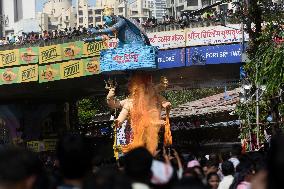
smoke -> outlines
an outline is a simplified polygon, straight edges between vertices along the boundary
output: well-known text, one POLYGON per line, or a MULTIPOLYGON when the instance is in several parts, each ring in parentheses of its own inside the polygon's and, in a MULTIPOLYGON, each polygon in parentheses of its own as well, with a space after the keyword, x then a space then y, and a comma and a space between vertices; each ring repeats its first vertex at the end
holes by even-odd
POLYGON ((130 111, 130 122, 133 132, 133 140, 130 144, 123 147, 123 152, 127 152, 131 150, 140 146, 144 146, 153 154, 155 153, 158 143, 158 135, 161 125, 160 117, 161 113, 161 104, 159 101, 159 95, 152 82, 151 76, 144 74, 135 74, 131 79, 129 86, 130 97, 132 104, 130 111))

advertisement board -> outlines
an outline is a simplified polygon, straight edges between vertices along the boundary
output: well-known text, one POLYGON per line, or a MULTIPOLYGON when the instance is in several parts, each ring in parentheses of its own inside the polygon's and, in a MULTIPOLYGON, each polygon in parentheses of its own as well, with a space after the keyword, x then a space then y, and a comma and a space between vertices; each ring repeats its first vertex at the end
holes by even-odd
POLYGON ((19 68, 17 67, 12 68, 0 69, 0 85, 9 84, 18 83, 19 73, 19 68))
POLYGON ((147 34, 149 38, 151 45, 156 46, 160 49, 177 48, 181 47, 185 47, 185 31, 183 30, 178 30, 174 31, 169 31, 161 32, 149 33, 147 34))
POLYGON ((249 37, 247 33, 244 33, 244 41, 243 38, 243 33, 239 24, 231 24, 233 25, 223 26, 202 27, 198 28, 191 28, 186 30, 186 46, 210 45, 220 44, 231 43, 237 42, 248 41, 249 37))
POLYGON ((38 65, 30 65, 26 66, 21 66, 19 69, 19 83, 31 82, 32 81, 38 81, 38 65))
POLYGON ((211 46, 195 47, 191 47, 186 49, 186 64, 187 66, 200 65, 215 64, 230 63, 240 63, 242 60, 242 52, 241 45, 239 44, 233 44, 229 45, 221 45, 211 46))
POLYGON ((62 59, 63 61, 67 60, 71 60, 79 58, 81 58, 83 53, 83 44, 85 44, 81 41, 77 41, 75 42, 65 43, 61 44, 62 52, 62 59))
POLYGON ((156 61, 156 56, 157 50, 154 46, 150 46, 128 45, 123 48, 110 49, 101 51, 100 66, 101 72, 115 71, 128 70, 144 69, 153 68, 157 68, 156 61))
POLYGON ((158 68, 160 69, 165 68, 169 68, 180 67, 185 66, 185 50, 183 47, 182 49, 164 50, 159 50, 158 55, 157 62, 158 60, 158 68))
POLYGON ((39 66, 39 83, 42 83, 52 81, 60 80, 60 64, 49 64, 51 65, 47 65, 39 66))
POLYGON ((13 49, 15 50, 10 50, 0 51, 0 67, 8 67, 12 66, 19 65, 19 49, 13 49))
POLYGON ((54 45, 50 46, 40 47, 40 53, 39 60, 39 64, 52 63, 62 61, 61 46, 62 45, 54 45))
POLYGON ((83 61, 84 67, 83 76, 93 75, 95 74, 99 74, 100 72, 100 58, 98 57, 94 57, 90 58, 84 59, 81 61, 83 61))
POLYGON ((39 48, 37 47, 30 47, 28 48, 23 48, 19 49, 19 60, 21 65, 24 64, 29 64, 34 63, 32 64, 38 63, 39 59, 39 48))
POLYGON ((83 56, 85 57, 98 56, 100 55, 100 51, 104 49, 107 49, 108 47, 108 41, 95 41, 97 42, 84 43, 83 48, 83 56))
POLYGON ((60 78, 63 79, 67 79, 79 77, 83 76, 83 64, 82 60, 72 60, 68 62, 64 62, 60 64, 60 78))

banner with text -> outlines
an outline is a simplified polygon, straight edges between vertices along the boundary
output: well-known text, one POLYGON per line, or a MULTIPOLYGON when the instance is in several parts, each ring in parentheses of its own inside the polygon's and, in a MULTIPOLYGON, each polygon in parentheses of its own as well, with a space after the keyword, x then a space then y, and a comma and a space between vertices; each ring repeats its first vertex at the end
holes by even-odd
POLYGON ((109 49, 116 48, 118 45, 119 40, 116 38, 112 38, 108 40, 108 47, 109 49))
POLYGON ((100 55, 100 51, 104 49, 107 49, 108 47, 108 41, 97 41, 99 42, 84 43, 83 48, 83 56, 85 57, 98 56, 100 55))
POLYGON ((84 71, 83 75, 86 76, 90 75, 99 74, 100 72, 100 58, 98 57, 93 57, 91 58, 83 59, 82 62, 83 60, 84 67, 84 71))
POLYGON ((38 63, 39 57, 39 48, 37 47, 32 47, 28 48, 23 48, 19 49, 19 56, 20 64, 30 64, 34 63, 32 64, 38 63))
POLYGON ((19 83, 30 82, 34 81, 38 81, 38 65, 30 65, 26 66, 23 66, 19 68, 19 83))
POLYGON ((62 59, 63 61, 67 60, 71 60, 81 58, 83 53, 83 44, 85 44, 81 41, 77 41, 75 42, 65 43, 61 44, 62 52, 62 59))
POLYGON ((172 48, 185 47, 185 31, 183 30, 178 30, 176 31, 170 31, 151 33, 147 34, 149 38, 151 45, 160 47, 158 48, 160 49, 165 49, 172 48))
POLYGON ((180 67, 185 66, 185 50, 183 47, 182 49, 164 50, 160 50, 158 53, 158 68, 169 68, 180 67))
POLYGON ((83 70, 84 68, 82 60, 72 60, 68 62, 64 62, 60 64, 60 78, 63 79, 67 79, 79 77, 83 76, 83 70))
POLYGON ((223 45, 211 46, 195 47, 187 48, 186 51, 186 64, 187 66, 200 65, 212 64, 233 63, 238 63, 242 62, 242 52, 241 45, 237 44, 234 44, 230 45, 223 45))
POLYGON ((61 50, 61 45, 54 45, 50 46, 40 47, 40 51, 39 64, 52 63, 62 61, 61 50))
POLYGON ((237 42, 248 41, 249 37, 247 33, 244 33, 244 39, 243 41, 243 37, 241 29, 241 26, 238 24, 231 24, 233 25, 223 26, 217 26, 198 28, 191 28, 186 30, 186 46, 210 45, 220 44, 237 42))
POLYGON ((156 56, 157 50, 154 46, 150 46, 128 45, 123 47, 125 48, 120 48, 104 50, 101 52, 100 65, 101 72, 115 71, 128 70, 144 69, 151 68, 157 68, 156 61, 156 56))
POLYGON ((21 83, 36 81, 38 81, 38 65, 27 65, 29 66, 16 67, 1 69, 0 70, 0 85, 8 84, 21 83))
POLYGON ((17 49, 12 50, 0 51, 0 67, 8 67, 12 66, 19 65, 19 50, 17 49))
POLYGON ((42 83, 52 81, 60 80, 60 64, 49 64, 51 65, 47 65, 39 66, 39 83, 42 83))

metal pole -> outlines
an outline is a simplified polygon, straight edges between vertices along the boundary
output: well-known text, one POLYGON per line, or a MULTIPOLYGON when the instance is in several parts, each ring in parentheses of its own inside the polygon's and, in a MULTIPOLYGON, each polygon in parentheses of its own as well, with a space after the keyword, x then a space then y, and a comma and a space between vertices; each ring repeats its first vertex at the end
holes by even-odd
POLYGON ((258 74, 258 63, 256 63, 256 122, 257 132, 256 130, 257 134, 257 145, 258 149, 260 145, 259 144, 259 134, 260 130, 259 125, 259 87, 257 79, 258 77, 257 78, 258 74))
POLYGON ((125 8, 125 18, 129 17, 128 16, 128 12, 127 14, 128 8, 128 1, 126 0, 124 0, 125 8))

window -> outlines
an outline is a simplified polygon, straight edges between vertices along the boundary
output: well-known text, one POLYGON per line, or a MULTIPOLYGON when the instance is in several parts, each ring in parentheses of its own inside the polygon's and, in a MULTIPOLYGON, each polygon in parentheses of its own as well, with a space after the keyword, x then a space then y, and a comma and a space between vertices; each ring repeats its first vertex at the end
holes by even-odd
POLYGON ((101 22, 101 17, 96 17, 95 20, 97 22, 101 22))
POLYGON ((123 12, 123 8, 119 8, 119 13, 122 13, 123 12))
POLYGON ((83 15, 83 11, 81 10, 79 10, 78 14, 81 15, 83 15))
POLYGON ((198 6, 198 0, 187 0, 187 6, 198 6))
POLYGON ((93 17, 89 17, 88 20, 89 23, 92 23, 93 21, 93 17))
POLYGON ((79 18, 79 23, 83 23, 83 18, 81 18, 83 17, 79 18))
POLYGON ((67 15, 65 19, 68 20, 69 20, 69 17, 67 15))
POLYGON ((93 13, 92 9, 91 11, 90 9, 88 12, 89 15, 92 15, 93 13))
POLYGON ((101 14, 101 10, 95 10, 95 14, 100 15, 101 14))

